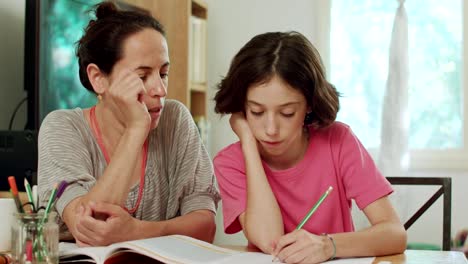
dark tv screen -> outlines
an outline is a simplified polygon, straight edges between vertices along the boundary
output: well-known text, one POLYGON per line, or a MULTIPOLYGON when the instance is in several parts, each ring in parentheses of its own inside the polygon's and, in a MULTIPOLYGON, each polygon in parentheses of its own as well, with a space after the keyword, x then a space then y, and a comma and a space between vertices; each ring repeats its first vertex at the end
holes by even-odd
POLYGON ((82 0, 84 1, 72 0, 50 0, 45 2, 41 11, 43 19, 42 24, 44 30, 40 30, 41 36, 41 41, 40 46, 45 47, 41 51, 40 77, 39 117, 41 121, 51 110, 59 109, 81 107, 88 107, 96 103, 96 96, 85 89, 80 82, 78 72, 78 62, 75 53, 76 42, 83 34, 83 30, 91 18, 90 8, 100 1, 82 0))
MULTIPOLYGON (((32 184, 36 184, 37 162, 37 132, 44 117, 50 112, 57 109, 87 108, 96 103, 96 97, 85 89, 79 81, 78 68, 78 61, 76 57, 76 43, 81 37, 90 19, 94 18, 93 7, 102 0, 26 0, 25 25, 24 88, 27 93, 28 111, 26 128, 21 131, 0 131, 0 190, 9 190, 6 177, 12 175, 22 182, 26 177, 32 184)), ((117 1, 119 7, 127 10, 144 11, 136 7, 117 1)))
POLYGON ((82 35, 87 24, 94 15, 90 11, 94 5, 100 2, 100 0, 26 0, 25 69, 25 89, 28 93, 28 118, 27 129, 38 129, 45 116, 50 112, 56 109, 71 109, 77 107, 86 108, 96 103, 96 97, 81 85, 78 73, 78 62, 75 54, 76 50, 76 43, 82 35))

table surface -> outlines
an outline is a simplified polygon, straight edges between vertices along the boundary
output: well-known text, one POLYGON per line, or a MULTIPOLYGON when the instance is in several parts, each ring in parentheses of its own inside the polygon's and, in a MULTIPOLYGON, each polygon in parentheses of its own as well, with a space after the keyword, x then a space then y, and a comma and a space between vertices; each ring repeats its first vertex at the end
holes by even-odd
MULTIPOLYGON (((0 191, 0 198, 12 198, 12 196, 10 192, 8 191, 0 191)), ((21 201, 23 202, 27 202, 28 200, 27 196, 25 192, 19 192, 19 196, 21 201)))
MULTIPOLYGON (((464 253, 456 251, 440 251, 418 250, 407 250, 402 254, 379 257, 376 258, 373 263, 376 264, 382 262, 388 262, 394 264, 428 264, 432 263, 463 264, 468 264, 468 262, 464 254, 464 253)), ((236 250, 243 251, 248 251, 247 246, 224 246, 224 247, 236 250)), ((8 192, 0 192, 0 198, 10 198, 11 194, 8 192)), ((25 193, 20 193, 21 200, 26 201, 27 199, 25 193)))
POLYGON ((377 257, 373 263, 378 263, 382 261, 386 261, 397 264, 406 264, 429 263, 443 263, 464 264, 468 263, 464 253, 457 251, 440 251, 418 250, 406 250, 403 254, 395 255, 391 256, 377 257))
MULTIPOLYGON (((465 256, 463 252, 455 251, 441 251, 419 250, 407 250, 402 254, 392 255, 388 256, 376 257, 372 263, 375 264, 440 264, 468 264, 467 258, 465 256)), ((220 246, 227 248, 240 251, 249 251, 246 246, 220 246)))
MULTIPOLYGON (((439 264, 468 264, 468 262, 463 252, 455 251, 441 251, 419 250, 406 250, 403 254, 393 255, 388 256, 376 257, 372 264, 384 264, 382 263, 391 264, 432 264, 430 263, 439 264)), ((222 246, 224 247, 240 251, 250 251, 246 246, 222 246)))

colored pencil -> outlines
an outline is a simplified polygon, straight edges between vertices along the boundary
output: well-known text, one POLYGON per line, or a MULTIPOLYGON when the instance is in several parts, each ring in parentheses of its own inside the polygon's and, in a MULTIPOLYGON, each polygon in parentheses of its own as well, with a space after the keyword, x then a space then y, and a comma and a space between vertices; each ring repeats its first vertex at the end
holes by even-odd
POLYGON ((19 198, 18 191, 16 183, 16 180, 14 176, 9 176, 8 179, 11 190, 12 195, 17 207, 18 212, 20 213, 24 213, 24 211, 21 202, 19 198))

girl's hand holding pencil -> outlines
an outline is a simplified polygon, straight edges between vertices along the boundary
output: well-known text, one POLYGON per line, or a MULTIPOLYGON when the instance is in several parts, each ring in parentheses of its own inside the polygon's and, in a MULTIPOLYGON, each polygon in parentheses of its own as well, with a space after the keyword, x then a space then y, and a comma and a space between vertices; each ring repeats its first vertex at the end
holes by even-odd
POLYGON ((274 257, 272 261, 273 262, 278 259, 282 260, 283 262, 294 263, 316 263, 326 261, 335 257, 336 250, 333 238, 327 235, 319 235, 313 234, 303 229, 302 229, 326 198, 333 189, 331 185, 323 194, 307 214, 297 226, 293 232, 283 235, 275 244, 272 254, 274 257), (324 248, 332 249, 330 252, 324 252, 324 248), (328 247, 330 243, 332 243, 332 247, 328 247))

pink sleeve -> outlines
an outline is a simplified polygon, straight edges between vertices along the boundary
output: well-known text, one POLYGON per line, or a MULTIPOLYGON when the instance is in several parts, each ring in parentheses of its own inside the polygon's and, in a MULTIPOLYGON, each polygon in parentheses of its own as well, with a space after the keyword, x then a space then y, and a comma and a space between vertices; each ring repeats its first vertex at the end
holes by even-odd
POLYGON ((372 158, 359 140, 354 134, 348 126, 341 134, 341 145, 338 158, 340 167, 339 168, 339 172, 342 178, 345 188, 346 195, 348 200, 354 199, 359 208, 362 210, 367 206, 378 199, 387 195, 393 192, 391 185, 387 180, 380 172, 377 168, 372 158))
POLYGON ((238 217, 245 211, 246 205, 246 186, 245 167, 242 154, 236 151, 232 148, 228 148, 218 153, 214 160, 214 164, 215 174, 219 185, 222 202, 224 225, 224 229, 225 233, 230 234, 236 233, 242 230, 238 217))

